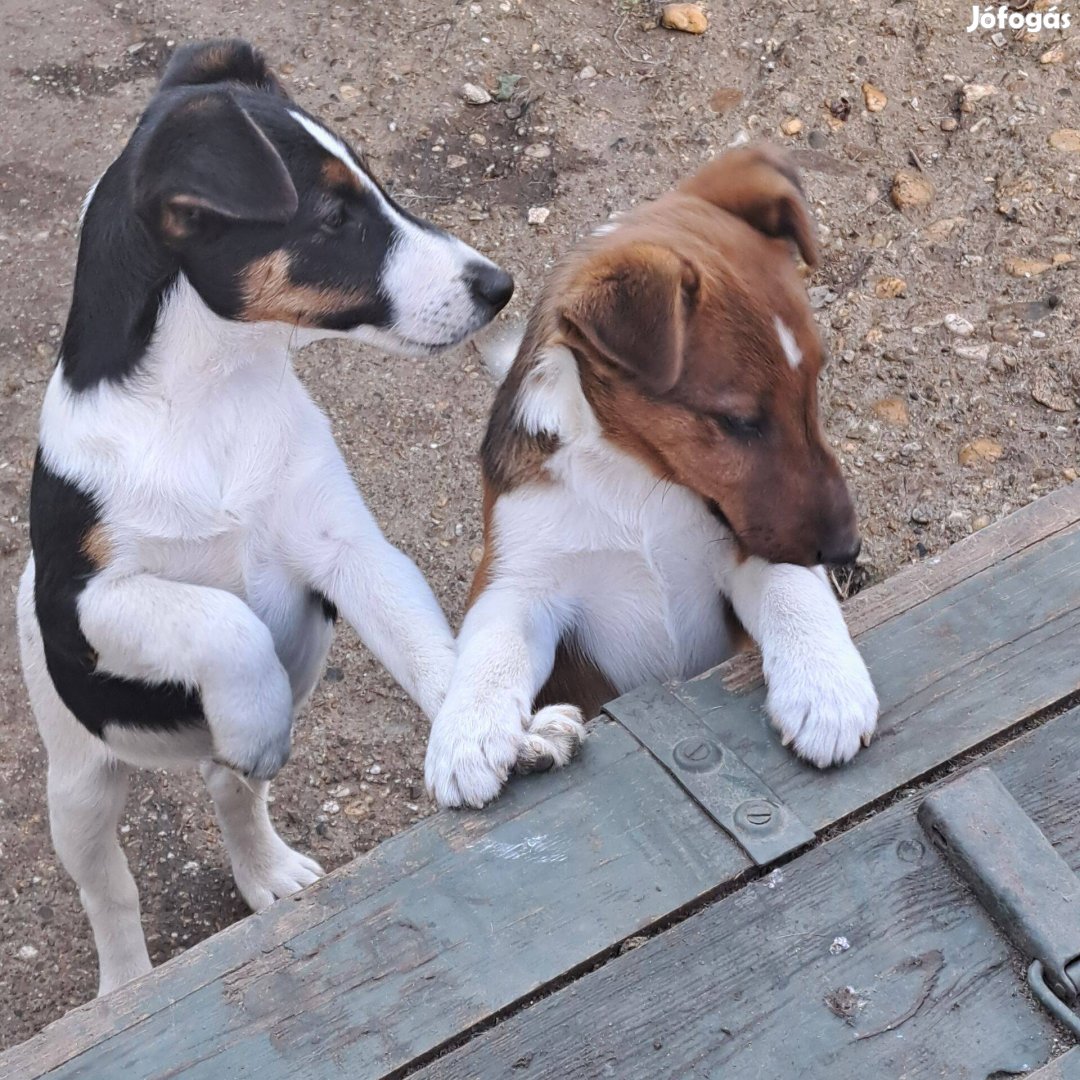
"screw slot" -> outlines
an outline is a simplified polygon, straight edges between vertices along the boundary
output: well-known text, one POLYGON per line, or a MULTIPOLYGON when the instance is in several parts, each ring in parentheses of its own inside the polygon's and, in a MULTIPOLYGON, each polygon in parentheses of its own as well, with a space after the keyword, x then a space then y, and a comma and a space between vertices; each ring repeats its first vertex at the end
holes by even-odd
POLYGON ((737 825, 749 831, 764 831, 775 827, 779 822, 779 808, 767 800, 763 799, 751 799, 741 804, 735 811, 734 818, 737 825))
POLYGON ((683 770, 694 772, 703 772, 716 768, 723 760, 723 749, 714 741, 702 736, 692 736, 681 740, 673 749, 673 758, 676 765, 683 770))

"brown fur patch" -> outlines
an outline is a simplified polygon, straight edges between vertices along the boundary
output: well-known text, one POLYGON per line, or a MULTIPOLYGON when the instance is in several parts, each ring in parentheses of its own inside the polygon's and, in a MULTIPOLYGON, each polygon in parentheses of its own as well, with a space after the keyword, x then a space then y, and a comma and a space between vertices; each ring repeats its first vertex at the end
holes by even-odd
POLYGON ((240 318, 246 321, 278 321, 303 326, 319 325, 317 320, 358 307, 368 299, 363 290, 350 290, 334 288, 319 288, 294 282, 290 276, 290 260, 287 251, 279 249, 250 264, 243 275, 242 290, 244 300, 240 318))
POLYGON ((497 496, 485 479, 483 486, 483 531, 484 539, 482 555, 473 578, 466 604, 466 611, 470 609, 476 600, 491 581, 493 564, 495 557, 495 542, 492 517, 497 496))
POLYGON ((563 639, 558 643, 552 674, 538 694, 533 706, 534 710, 553 704, 570 703, 581 709, 587 719, 599 714, 601 707, 618 696, 617 691, 594 662, 588 658, 574 639, 563 639))
POLYGON ((330 156, 324 160, 321 171, 324 183, 332 189, 348 188, 364 194, 364 187, 352 169, 337 157, 330 156))
POLYGON ((728 631, 732 655, 753 651, 757 646, 736 613, 730 601, 725 598, 724 603, 724 613, 725 621, 728 631))
MULTIPOLYGON (((545 432, 533 433, 524 429, 517 415, 517 403, 531 364, 520 364, 516 361, 497 392, 481 449, 481 460, 485 482, 496 496, 530 483, 549 483, 550 479, 544 467, 548 459, 560 447, 557 435, 545 432)), ((527 355, 524 343, 519 356, 527 355)))
POLYGON ((105 568, 109 563, 113 555, 112 544, 103 526, 99 523, 90 527, 83 537, 80 546, 80 550, 96 569, 100 570, 105 568))

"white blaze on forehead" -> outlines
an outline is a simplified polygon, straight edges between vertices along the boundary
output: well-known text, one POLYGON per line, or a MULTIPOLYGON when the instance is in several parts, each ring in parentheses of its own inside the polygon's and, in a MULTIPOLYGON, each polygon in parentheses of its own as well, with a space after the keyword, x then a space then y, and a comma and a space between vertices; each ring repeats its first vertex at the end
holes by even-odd
POLYGON ((774 322, 779 339, 789 365, 794 369, 798 368, 803 358, 803 354, 799 348, 793 333, 779 317, 775 317, 774 322))
POLYGON ((289 110, 289 114, 309 133, 322 148, 346 165, 365 188, 374 194, 379 195, 378 190, 367 175, 356 163, 347 147, 339 138, 322 126, 303 114, 289 110))

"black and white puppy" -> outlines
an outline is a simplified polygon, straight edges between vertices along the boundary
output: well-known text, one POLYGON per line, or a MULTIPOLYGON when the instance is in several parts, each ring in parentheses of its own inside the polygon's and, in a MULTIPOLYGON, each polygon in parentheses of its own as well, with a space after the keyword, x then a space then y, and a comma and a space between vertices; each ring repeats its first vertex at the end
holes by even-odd
POLYGON ((24 677, 49 758, 48 791, 52 837, 61 860, 78 885, 98 946, 101 994, 149 970, 137 891, 116 836, 131 767, 200 766, 212 796, 241 895, 256 910, 316 879, 320 867, 282 842, 267 816, 267 784, 289 757, 293 718, 321 675, 337 610, 430 718, 442 703, 455 660, 454 638, 433 594, 413 563, 385 540, 348 473, 325 418, 301 386, 290 365, 291 347, 329 336, 350 338, 404 354, 430 353, 458 343, 491 320, 512 295, 512 278, 468 246, 404 211, 380 188, 351 149, 291 100, 258 53, 242 41, 219 41, 178 49, 128 145, 97 183, 86 201, 72 304, 58 364, 45 396, 31 498, 31 558, 22 578, 18 604, 24 677))

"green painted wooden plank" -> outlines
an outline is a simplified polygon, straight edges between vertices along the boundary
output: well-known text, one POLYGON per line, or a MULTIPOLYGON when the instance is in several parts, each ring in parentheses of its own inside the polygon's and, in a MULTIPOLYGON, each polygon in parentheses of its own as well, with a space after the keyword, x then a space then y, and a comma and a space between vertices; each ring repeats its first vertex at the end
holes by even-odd
MULTIPOLYGON (((914 816, 920 799, 912 797, 711 906, 511 1018, 414 1074, 417 1080, 483 1080, 520 1075, 531 1080, 589 1080, 607 1075, 625 1080, 767 1080, 783 1077, 837 1080, 870 1076, 970 1080, 1026 1073, 1046 1062, 1061 1045, 1054 1024, 1024 993, 1024 966, 974 898, 928 843, 914 816)), ((1072 710, 986 759, 1072 867, 1080 867, 1080 805, 1076 798, 1076 762, 1080 756, 1080 710, 1072 710)))
POLYGON ((763 712, 764 690, 734 696, 724 689, 718 676, 692 680, 674 689, 678 697, 700 714, 708 727, 778 794, 809 827, 819 830, 1080 689, 1077 643, 1080 638, 1080 529, 1053 535, 860 636, 859 645, 873 675, 883 709, 876 741, 848 766, 823 773, 798 761, 780 743, 763 712))
POLYGON ((0 1058, 0 1075, 98 1078, 115 1076, 212 1078, 279 1077, 383 1076, 526 995, 746 869, 750 862, 692 802, 672 798, 672 781, 629 735, 613 724, 595 725, 574 769, 522 779, 488 812, 438 815, 290 901, 231 928, 101 1003, 75 1011, 41 1036, 0 1058))

